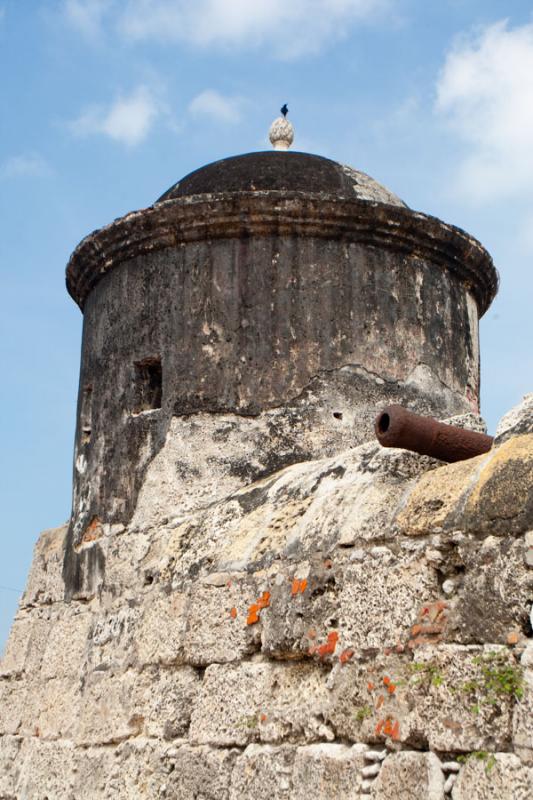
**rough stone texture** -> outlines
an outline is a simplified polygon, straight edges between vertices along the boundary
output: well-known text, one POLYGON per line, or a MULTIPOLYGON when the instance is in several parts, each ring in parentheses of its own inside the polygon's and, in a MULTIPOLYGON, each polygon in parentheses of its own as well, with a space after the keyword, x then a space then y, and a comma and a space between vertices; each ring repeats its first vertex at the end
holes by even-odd
MULTIPOLYGON (((158 499, 156 462, 129 527, 103 525, 83 547, 88 564, 96 547, 103 557, 102 568, 90 573, 78 598, 65 602, 57 556, 64 546, 64 529, 42 535, 30 581, 34 587, 23 598, 0 668, 0 799, 98 800, 201 797, 210 800, 256 798, 443 798, 524 796, 532 767, 533 667, 530 621, 533 576, 526 559, 533 522, 524 483, 514 484, 514 475, 527 480, 532 459, 529 434, 509 438, 484 457, 452 466, 370 442, 328 457, 293 465, 204 506, 158 499)), ((480 424, 467 416, 463 424, 480 424)))
POLYGON ((298 748, 294 764, 292 780, 293 788, 291 797, 295 800, 307 800, 312 797, 318 800, 359 800, 364 779, 363 771, 367 765, 363 755, 365 748, 361 745, 348 746, 336 744, 322 743, 298 748))
POLYGON ((421 535, 437 531, 459 529, 471 533, 517 534, 526 532, 530 525, 533 512, 533 435, 524 435, 512 438, 485 455, 447 466, 425 476, 415 488, 398 518, 399 529, 410 535, 421 535))
POLYGON ((167 794, 173 800, 189 800, 197 797, 206 800, 228 800, 231 778, 235 762, 241 751, 234 749, 213 748, 206 746, 194 747, 182 746, 166 753, 172 768, 172 772, 169 778, 167 794))
POLYGON ((487 757, 481 758, 471 757, 461 770, 457 781, 452 792, 452 800, 529 800, 533 794, 533 773, 522 766, 519 759, 515 755, 504 753, 493 755, 490 761, 487 757))
POLYGON ((19 752, 22 741, 20 738, 9 736, 0 736, 0 798, 11 798, 15 797, 16 785, 20 768, 19 752))
POLYGON ((255 741, 274 743, 285 741, 296 742, 310 742, 334 737, 323 721, 327 698, 325 675, 322 670, 311 664, 278 664, 251 662, 238 665, 213 665, 207 668, 199 697, 192 714, 190 736, 192 742, 219 746, 238 745, 242 746, 255 741))
POLYGON ((189 666, 174 670, 146 669, 140 674, 130 670, 123 674, 115 675, 104 672, 93 672, 82 691, 80 714, 76 740, 81 745, 106 744, 127 739, 133 736, 142 734, 162 739, 171 739, 181 736, 188 728, 192 705, 197 691, 198 676, 189 666))
MULTIPOLYGON (((369 662, 339 664, 331 673, 328 683, 332 694, 326 717, 338 737, 354 741, 401 742, 416 748, 428 748, 441 752, 464 752, 483 749, 504 749, 509 745, 511 737, 511 718, 514 698, 506 694, 491 694, 483 677, 483 664, 493 665, 491 651, 447 645, 437 646, 424 645, 416 651, 414 659, 398 654, 380 656, 369 662)), ((502 665, 515 664, 503 651, 502 665)))
POLYGON ((520 404, 504 415, 498 424, 495 435, 495 444, 498 445, 510 438, 522 434, 533 433, 533 393, 525 395, 520 404))
POLYGON ((533 642, 529 641, 521 659, 522 667, 524 671, 523 696, 514 711, 513 728, 513 743, 515 751, 523 762, 533 767, 533 642))
POLYGON ((68 526, 66 525, 43 532, 37 542, 35 549, 31 568, 25 592, 21 602, 21 607, 39 604, 45 604, 56 603, 63 599, 65 588, 62 573, 65 554, 66 539, 68 526))
POLYGON ((439 759, 435 755, 428 753, 401 752, 393 754, 386 758, 373 788, 372 797, 377 800, 444 800, 444 780, 439 759))
POLYGON ((46 798, 57 800, 71 800, 72 796, 73 772, 73 755, 74 749, 71 744, 62 742, 44 742, 38 738, 26 739, 22 746, 20 754, 21 765, 19 778, 16 785, 16 798, 24 798, 24 800, 42 800, 46 798))
POLYGON ((242 757, 238 761, 233 772, 230 795, 230 800, 240 800, 246 796, 255 800, 290 800, 292 791, 292 774, 295 752, 293 748, 286 747, 259 746, 251 743, 246 749, 242 757))

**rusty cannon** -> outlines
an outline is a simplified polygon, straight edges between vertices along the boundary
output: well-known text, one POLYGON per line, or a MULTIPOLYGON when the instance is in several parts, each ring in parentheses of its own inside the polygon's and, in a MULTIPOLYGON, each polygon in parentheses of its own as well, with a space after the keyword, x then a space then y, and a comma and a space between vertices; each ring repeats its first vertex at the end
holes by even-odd
POLYGON ((377 417, 375 423, 376 437, 382 446, 406 449, 447 462, 455 462, 471 458, 489 451, 494 437, 439 422, 432 418, 416 414, 399 405, 390 405, 383 409, 377 417))

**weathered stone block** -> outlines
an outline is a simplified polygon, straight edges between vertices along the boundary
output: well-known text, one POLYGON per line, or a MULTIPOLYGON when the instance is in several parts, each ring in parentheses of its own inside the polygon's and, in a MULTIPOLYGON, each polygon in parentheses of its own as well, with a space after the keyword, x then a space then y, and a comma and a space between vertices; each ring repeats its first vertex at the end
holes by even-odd
POLYGON ((28 694, 28 683, 25 679, 19 680, 12 680, 5 678, 0 680, 0 735, 15 735, 19 733, 24 720, 26 698, 28 694))
POLYGON ((260 629, 256 626, 246 624, 248 609, 259 594, 254 580, 234 578, 223 574, 220 576, 209 576, 192 588, 187 606, 186 619, 186 631, 184 635, 184 646, 185 660, 189 663, 202 666, 217 662, 227 662, 241 659, 259 648, 260 629))
POLYGON ((33 609, 19 611, 12 627, 0 665, 0 677, 19 677, 25 672, 34 676, 39 672, 46 643, 50 630, 49 618, 51 613, 49 608, 35 608, 33 609))
MULTIPOLYGON (((119 672, 143 662, 139 658, 139 651, 151 642, 150 635, 151 631, 139 631, 140 608, 136 605, 126 603, 108 610, 102 610, 94 615, 87 650, 87 670, 110 670, 114 672, 119 672)), ((152 610, 152 606, 148 601, 145 608, 152 610)))
POLYGON ((440 467, 422 476, 408 496, 406 504, 399 513, 396 520, 401 533, 409 535, 423 535, 462 527, 457 518, 459 509, 463 507, 463 500, 476 477, 483 463, 490 458, 488 454, 440 467))
POLYGON ((513 743, 516 753, 524 763, 533 766, 533 643, 530 642, 521 659, 521 664, 523 671, 523 695, 515 707, 513 721, 513 743))
POLYGON ((184 666, 177 668, 153 668, 143 670, 134 689, 133 696, 135 707, 144 720, 142 728, 144 735, 169 740, 185 735, 189 727, 191 712, 199 691, 200 679, 196 671, 192 667, 184 666))
POLYGON ((18 778, 20 767, 20 763, 18 757, 22 741, 20 738, 12 736, 0 736, 0 799, 5 800, 15 797, 15 788, 18 778))
POLYGON ((342 744, 322 743, 297 748, 292 777, 293 791, 291 796, 293 800, 341 800, 359 800, 362 784, 364 780, 363 771, 366 764, 363 754, 366 748, 362 745, 347 746, 342 744))
POLYGON ((482 464, 477 480, 469 496, 464 511, 464 530, 481 531, 493 534, 513 534, 522 533, 533 527, 533 434, 511 438, 499 447, 491 451, 489 459, 482 464))
POLYGON ((283 741, 300 742, 332 737, 331 731, 324 725, 322 717, 327 699, 325 676, 320 668, 311 664, 277 664, 261 662, 250 662, 237 665, 214 665, 207 668, 199 695, 192 714, 190 735, 192 743, 213 744, 218 746, 241 745, 256 741, 276 743, 283 741))
POLYGON ((74 738, 77 732, 81 700, 80 687, 80 681, 77 676, 71 679, 63 677, 40 681, 33 684, 31 689, 28 693, 28 700, 24 715, 24 724, 22 729, 25 735, 39 736, 45 739, 74 738))
POLYGON ((287 746, 278 747, 250 744, 236 763, 232 776, 230 795, 230 800, 241 800, 252 796, 256 800, 292 800, 292 772, 295 755, 295 749, 287 746))
POLYGON ((397 522, 402 532, 411 535, 425 534, 438 531, 460 529, 466 532, 498 534, 518 534, 526 531, 533 526, 533 435, 529 434, 512 438, 488 453, 466 461, 448 465, 423 476, 410 494, 406 505, 398 515, 397 522))
POLYGON ((172 767, 172 771, 168 777, 168 789, 167 796, 175 800, 190 800, 197 797, 206 800, 228 800, 230 783, 234 764, 240 751, 202 746, 198 747, 182 746, 168 753, 168 760, 172 767))
POLYGON ((495 434, 495 444, 499 445, 513 436, 529 433, 533 433, 533 393, 525 395, 520 403, 504 415, 499 422, 495 434))
MULTIPOLYGON (((109 796, 106 788, 108 783, 117 767, 117 749, 108 747, 90 747, 86 748, 76 748, 73 753, 73 797, 77 800, 108 800, 109 796)), ((120 791, 116 796, 120 798, 120 791)))
POLYGON ((22 764, 16 793, 16 797, 26 800, 72 800, 73 764, 73 746, 63 742, 45 742, 38 738, 31 738, 25 740, 22 746, 20 756, 22 764))
POLYGON ((143 734, 168 739, 182 735, 188 728, 192 706, 196 693, 199 680, 195 671, 190 666, 166 670, 154 668, 138 673, 132 670, 119 674, 94 672, 88 677, 82 693, 80 718, 77 740, 80 745, 92 745, 116 742, 143 734))
POLYGON ((482 758, 473 756, 469 758, 461 770, 452 791, 452 800, 529 800, 533 795, 533 772, 522 766, 520 760, 514 755, 506 753, 497 753, 493 755, 480 754, 482 758))
POLYGON ((65 525, 57 528, 44 531, 40 536, 35 546, 32 564, 25 592, 21 601, 21 606, 41 604, 48 604, 63 601, 65 589, 62 574, 67 530, 69 526, 65 525))
POLYGON ((515 663, 506 652, 496 656, 479 648, 442 645, 438 647, 424 646, 415 652, 415 660, 411 661, 402 656, 378 656, 374 661, 360 664, 350 663, 335 667, 328 682, 332 693, 327 719, 333 727, 337 737, 358 741, 389 740, 445 752, 503 748, 509 746, 511 717, 515 699, 510 691, 494 692, 491 687, 491 675, 496 679, 508 665, 516 669, 515 663), (491 670, 490 676, 483 671, 485 667, 491 670))
POLYGON ((344 554, 342 558, 318 559, 294 565, 290 574, 284 571, 279 573, 272 587, 270 608, 262 617, 262 648, 264 653, 291 658, 312 655, 326 661, 339 658, 342 653, 357 657, 360 652, 376 648, 381 649, 407 643, 420 606, 425 602, 438 597, 440 590, 436 570, 429 565, 422 551, 397 555, 386 546, 357 550, 357 560, 352 561, 344 554), (332 652, 323 652, 328 635, 335 637, 336 645, 332 652))
POLYGON ((151 593, 144 596, 140 614, 140 621, 136 635, 136 644, 138 651, 138 656, 140 664, 179 664, 184 662, 184 640, 186 628, 186 617, 187 595, 181 592, 169 592, 164 594, 151 593))
POLYGON ((138 678, 137 672, 131 670, 117 675, 104 672, 95 672, 87 677, 82 691, 78 733, 76 739, 77 744, 85 745, 117 743, 134 735, 141 734, 144 718, 134 703, 133 696, 138 678))
POLYGON ((411 627, 416 620, 421 605, 439 597, 440 590, 436 571, 420 553, 408 554, 399 558, 389 548, 381 547, 370 550, 360 562, 355 562, 344 569, 341 589, 339 593, 338 622, 340 637, 339 651, 352 648, 356 653, 374 648, 382 649, 404 643, 409 639, 411 627))
POLYGON ((67 605, 62 605, 59 611, 50 621, 47 639, 42 660, 41 679, 46 679, 63 677, 71 680, 80 676, 85 661, 90 628, 92 623, 92 615, 85 605, 73 603, 67 605))
POLYGON ((381 770, 372 789, 372 799, 377 800, 444 800, 444 780, 439 759, 433 753, 419 753, 406 751, 389 755, 383 763, 381 770))
POLYGON ((465 536, 457 548, 457 560, 461 567, 461 573, 455 582, 455 591, 449 614, 447 638, 463 644, 492 642, 502 644, 515 643, 523 636, 527 626, 530 603, 533 591, 533 575, 524 562, 524 540, 507 537, 488 536, 483 541, 465 536))

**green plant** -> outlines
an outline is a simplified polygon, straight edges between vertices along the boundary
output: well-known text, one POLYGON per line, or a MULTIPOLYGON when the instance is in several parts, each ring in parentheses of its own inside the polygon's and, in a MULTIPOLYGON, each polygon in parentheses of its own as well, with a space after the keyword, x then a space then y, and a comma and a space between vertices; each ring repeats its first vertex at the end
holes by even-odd
POLYGON ((444 678, 437 665, 431 662, 413 662, 408 666, 413 676, 411 682, 415 685, 427 684, 437 687, 441 686, 444 682, 444 678))
POLYGON ((513 698, 519 700, 523 697, 524 692, 523 685, 523 675, 521 667, 509 661, 508 657, 505 651, 493 652, 475 657, 471 662, 480 669, 480 677, 466 682, 462 685, 462 691, 466 693, 474 692, 481 696, 476 704, 472 709, 474 713, 479 713, 481 705, 497 705, 502 698, 513 698))
POLYGON ((466 764, 470 759, 474 759, 485 762, 485 773, 488 775, 496 763, 496 759, 493 753, 489 753, 485 751, 471 751, 473 752, 458 756, 457 761, 462 764, 466 764))
POLYGON ((258 727, 258 719, 257 715, 246 716, 241 718, 237 724, 237 727, 251 729, 258 727))
POLYGON ((365 705, 359 708, 358 708, 355 714, 356 719, 358 722, 362 722, 366 719, 372 716, 372 709, 369 705, 365 705))

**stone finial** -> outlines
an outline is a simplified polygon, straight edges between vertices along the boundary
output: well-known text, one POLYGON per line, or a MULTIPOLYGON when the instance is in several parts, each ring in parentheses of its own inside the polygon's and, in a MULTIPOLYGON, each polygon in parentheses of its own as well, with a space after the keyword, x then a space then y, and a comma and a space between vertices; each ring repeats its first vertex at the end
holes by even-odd
POLYGON ((269 138, 275 150, 288 150, 292 144, 294 139, 294 127, 283 115, 274 120, 270 127, 269 134, 269 138))

